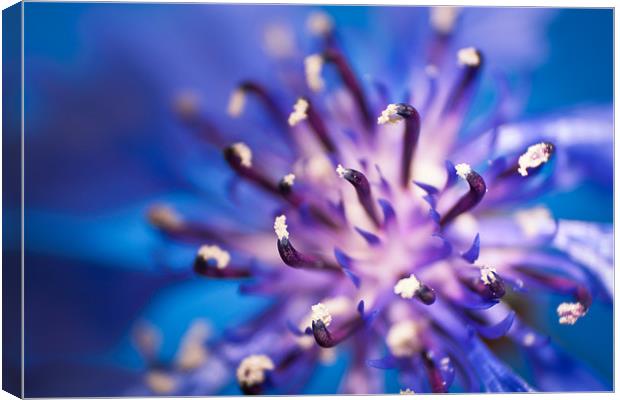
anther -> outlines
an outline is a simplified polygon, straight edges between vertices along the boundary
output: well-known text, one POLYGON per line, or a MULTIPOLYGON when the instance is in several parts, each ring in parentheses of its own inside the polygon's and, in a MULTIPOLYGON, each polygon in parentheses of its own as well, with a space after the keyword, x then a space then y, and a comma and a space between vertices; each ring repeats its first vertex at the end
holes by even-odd
POLYGON ((415 297, 424 304, 428 305, 433 304, 436 298, 434 291, 426 285, 420 282, 414 274, 411 274, 410 276, 399 280, 393 288, 394 293, 405 299, 410 299, 415 297))
POLYGON ((382 113, 378 120, 379 125, 389 123, 393 124, 403 120, 405 121, 405 127, 402 150, 401 163, 401 183, 402 187, 407 187, 410 181, 412 160, 416 149, 419 137, 421 125, 421 120, 418 112, 412 105, 401 103, 399 104, 390 104, 382 113))
POLYGON ((403 320, 405 321, 400 321, 391 326, 386 337, 386 343, 392 355, 396 357, 407 357, 412 356, 421 349, 420 330, 419 324, 412 320, 403 320))
POLYGON ((518 171, 521 176, 528 176, 528 169, 534 169, 549 161, 554 149, 552 144, 544 142, 542 142, 528 147, 527 151, 519 157, 518 162, 519 166, 518 171))
POLYGON ((557 313, 559 317, 559 323, 564 324, 573 325, 577 320, 585 315, 587 312, 587 310, 582 303, 569 303, 565 302, 560 304, 557 308, 557 313))
POLYGON ((260 393, 262 386, 265 382, 267 377, 267 373, 275 369, 275 365, 271 358, 263 354, 258 354, 254 355, 251 355, 243 359, 239 365, 236 372, 237 381, 244 393, 251 394, 256 394, 260 393))
POLYGON ((447 35, 451 33, 453 29, 461 10, 457 7, 443 6, 445 7, 432 7, 430 10, 430 24, 438 34, 447 35))
POLYGON ((360 203, 373 223, 378 227, 380 224, 379 218, 377 213, 369 182, 365 175, 357 170, 346 168, 339 164, 338 165, 336 171, 339 176, 346 180, 354 186, 360 203))
POLYGON ((468 182, 470 188, 469 192, 459 199, 455 205, 445 214, 442 217, 439 225, 444 226, 452 221, 458 216, 474 208, 482 199, 487 190, 486 185, 482 177, 477 173, 467 164, 462 163, 455 166, 455 168, 457 175, 468 182))

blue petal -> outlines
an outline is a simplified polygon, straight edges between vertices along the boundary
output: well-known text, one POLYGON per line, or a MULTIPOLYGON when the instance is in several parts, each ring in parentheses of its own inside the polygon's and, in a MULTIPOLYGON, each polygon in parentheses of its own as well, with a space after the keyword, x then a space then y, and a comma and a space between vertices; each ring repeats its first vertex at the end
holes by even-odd
POLYGON ((380 238, 372 233, 364 230, 358 227, 354 227, 355 230, 366 240, 369 245, 374 246, 379 245, 381 242, 380 238))
POLYGON ((492 353, 488 349, 475 335, 469 342, 470 346, 468 354, 468 360, 478 376, 481 379, 484 390, 488 392, 531 392, 535 390, 518 375, 511 370, 492 353))
POLYGON ((472 323, 475 325, 477 332, 484 337, 488 339, 496 339, 505 336, 508 331, 511 327, 515 319, 516 313, 512 310, 504 319, 495 325, 487 326, 476 323, 472 323))
POLYGON ((480 250, 480 236, 481 235, 477 234, 472 245, 468 251, 462 254, 463 259, 467 261, 472 264, 478 259, 480 250))
POLYGON ((344 272, 354 284, 356 288, 359 288, 361 283, 360 278, 351 270, 353 266, 353 259, 337 248, 334 248, 334 254, 337 261, 342 268, 344 272))
POLYGON ((391 204, 388 200, 384 199, 378 199, 378 202, 383 212, 384 218, 384 226, 387 226, 395 220, 396 216, 395 212, 391 204))

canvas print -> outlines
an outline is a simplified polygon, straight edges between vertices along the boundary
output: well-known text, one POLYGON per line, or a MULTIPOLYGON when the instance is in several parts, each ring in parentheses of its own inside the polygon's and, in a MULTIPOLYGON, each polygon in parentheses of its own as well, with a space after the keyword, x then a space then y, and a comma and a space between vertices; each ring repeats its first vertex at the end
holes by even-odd
MULTIPOLYGON (((4 135, 4 163, 15 162, 6 181, 23 192, 23 273, 5 268, 5 296, 17 293, 23 277, 23 354, 17 336, 4 335, 4 383, 21 378, 26 397, 288 395, 321 394, 398 394, 492 392, 593 392, 613 390, 613 9, 470 7, 28 2, 4 13, 6 33, 8 17, 23 12, 23 43, 5 45, 4 75, 19 78, 17 51, 23 45, 23 135, 4 135), (23 149, 23 187, 20 183, 19 149, 23 149)), ((22 245, 18 238, 3 241, 5 265, 20 265, 22 245)), ((19 199, 5 191, 4 220, 19 225, 19 199)), ((14 124, 22 109, 6 94, 14 124)), ((3 314, 17 315, 18 303, 3 314)), ((20 90, 17 78, 6 90, 20 90)))

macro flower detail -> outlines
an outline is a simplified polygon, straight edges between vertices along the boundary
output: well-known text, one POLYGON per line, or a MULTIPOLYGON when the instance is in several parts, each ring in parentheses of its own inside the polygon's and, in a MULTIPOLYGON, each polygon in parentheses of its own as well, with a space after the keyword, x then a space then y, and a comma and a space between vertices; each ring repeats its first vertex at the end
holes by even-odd
MULTIPOLYGON (((274 299, 266 311, 208 343, 209 354, 235 373, 240 388, 245 394, 298 393, 308 381, 308 370, 332 355, 347 351, 352 357, 342 382, 343 393, 382 393, 384 370, 396 370, 401 394, 458 391, 528 391, 548 389, 525 381, 495 353, 494 340, 503 339, 525 352, 549 355, 532 358, 537 367, 544 369, 565 354, 529 319, 527 309, 537 301, 530 293, 551 293, 562 298, 556 308, 559 324, 572 325, 585 318, 594 301, 606 298, 593 269, 566 256, 554 240, 563 230, 547 208, 525 209, 524 204, 559 186, 570 154, 566 140, 531 133, 505 142, 504 126, 510 126, 500 106, 487 112, 484 128, 464 138, 460 136, 489 56, 478 47, 451 48, 449 44, 461 13, 455 8, 437 8, 430 13, 428 55, 418 58, 404 99, 396 89, 361 78, 360 65, 349 58, 335 21, 322 13, 311 14, 306 25, 314 36, 314 50, 297 59, 290 88, 247 80, 233 89, 227 106, 228 116, 243 120, 250 111, 260 114, 273 132, 273 143, 260 143, 229 128, 205 122, 213 131, 201 137, 218 150, 233 174, 223 200, 235 205, 240 191, 251 201, 237 203, 262 216, 257 224, 192 219, 165 205, 150 209, 148 220, 168 239, 195 247, 194 272, 204 279, 238 279, 240 294, 274 299)), ((181 374, 173 385, 166 376, 150 376, 150 385, 157 393, 172 393, 184 378, 181 374)), ((192 107, 184 107, 180 120, 208 120, 192 107)), ((196 364, 189 361, 183 371, 191 371, 196 364)))

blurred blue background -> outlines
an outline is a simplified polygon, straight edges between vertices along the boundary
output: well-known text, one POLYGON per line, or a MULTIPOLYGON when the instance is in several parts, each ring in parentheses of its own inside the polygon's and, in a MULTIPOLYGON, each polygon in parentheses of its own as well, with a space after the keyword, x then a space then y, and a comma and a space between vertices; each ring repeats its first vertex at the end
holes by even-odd
MULTIPOLYGON (((218 330, 261 307, 263 299, 238 297, 235 284, 196 280, 171 282, 154 273, 158 251, 165 244, 143 219, 145 208, 156 198, 183 202, 198 185, 205 197, 218 195, 198 178, 188 176, 189 165, 174 138, 184 133, 171 111, 171 100, 180 90, 191 89, 203 94, 204 108, 224 115, 228 95, 236 82, 245 76, 268 77, 271 67, 255 44, 240 46, 271 20, 301 24, 310 7, 185 5, 26 3, 25 60, 26 142, 25 146, 26 202, 26 396, 113 395, 134 382, 142 364, 127 335, 136 317, 146 318, 165 330, 164 349, 171 356, 181 335, 194 317, 207 317, 218 330), (225 301, 229 306, 214 313, 213 305, 225 301)), ((576 105, 612 103, 613 99, 613 12, 609 10, 560 9, 549 24, 545 39, 548 43, 546 60, 531 71, 531 92, 525 110, 531 116, 576 105)), ((552 307, 539 320, 562 343, 611 383, 612 375, 612 320, 595 308, 574 331, 554 323, 552 307)), ((544 199, 556 216, 612 223, 613 199, 608 189, 593 183, 580 186, 570 193, 554 194, 544 199)), ((383 9, 371 7, 326 7, 347 39, 368 28, 381 37, 381 28, 368 23, 383 9)), ((334 392, 345 361, 320 371, 309 391, 313 393, 334 392)), ((207 153, 206 159, 217 157, 217 153, 207 153)), ((207 160, 217 166, 220 160, 207 160)))

